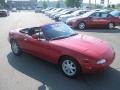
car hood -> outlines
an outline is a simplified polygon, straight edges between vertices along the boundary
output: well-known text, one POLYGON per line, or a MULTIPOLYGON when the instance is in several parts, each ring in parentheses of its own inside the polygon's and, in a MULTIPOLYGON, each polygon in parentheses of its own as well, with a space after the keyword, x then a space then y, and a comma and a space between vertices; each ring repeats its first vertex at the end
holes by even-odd
POLYGON ((62 18, 73 16, 75 15, 69 14, 60 16, 62 18))
POLYGON ((87 17, 78 16, 74 16, 76 17, 69 18, 68 21, 76 20, 85 18, 87 17))
POLYGON ((79 34, 79 35, 74 36, 64 39, 56 40, 52 42, 54 44, 61 47, 70 49, 71 50, 81 53, 88 55, 93 57, 98 58, 106 52, 111 49, 110 45, 106 42, 101 40, 87 35, 83 35, 79 34))

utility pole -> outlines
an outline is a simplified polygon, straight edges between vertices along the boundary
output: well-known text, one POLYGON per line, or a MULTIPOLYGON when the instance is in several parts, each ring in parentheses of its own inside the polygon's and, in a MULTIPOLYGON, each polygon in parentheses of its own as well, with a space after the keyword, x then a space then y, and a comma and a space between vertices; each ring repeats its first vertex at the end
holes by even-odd
POLYGON ((111 1, 107 0, 107 8, 109 6, 109 2, 111 1))
POLYGON ((96 0, 95 1, 95 10, 97 5, 96 3, 96 0))
POLYGON ((89 7, 91 10, 91 0, 89 0, 89 7))

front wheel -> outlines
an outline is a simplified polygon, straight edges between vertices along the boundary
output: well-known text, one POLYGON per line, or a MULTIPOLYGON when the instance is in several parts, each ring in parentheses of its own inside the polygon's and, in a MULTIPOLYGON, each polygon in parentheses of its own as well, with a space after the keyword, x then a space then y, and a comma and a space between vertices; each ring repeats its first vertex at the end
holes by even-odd
POLYGON ((69 57, 62 58, 62 61, 60 62, 60 66, 62 71, 67 77, 71 78, 75 78, 79 75, 80 71, 80 68, 78 63, 73 59, 69 57))
POLYGON ((22 55, 22 51, 18 44, 14 39, 11 43, 11 48, 14 55, 18 56, 22 55))
POLYGON ((84 22, 80 22, 79 24, 79 28, 80 30, 84 30, 86 28, 86 24, 84 22))

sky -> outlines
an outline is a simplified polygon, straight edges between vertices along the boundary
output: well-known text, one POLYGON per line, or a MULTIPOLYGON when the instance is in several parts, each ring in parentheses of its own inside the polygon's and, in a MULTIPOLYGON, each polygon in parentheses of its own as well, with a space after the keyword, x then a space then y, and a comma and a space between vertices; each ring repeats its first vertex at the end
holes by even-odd
MULTIPOLYGON (((120 3, 120 0, 109 0, 111 4, 116 4, 120 3)), ((89 0, 83 0, 84 3, 89 3, 89 0)), ((102 0, 96 0, 97 3, 100 4, 100 1, 102 0)), ((95 3, 95 0, 91 0, 91 3, 95 3)), ((107 4, 107 0, 105 0, 105 6, 107 4)), ((57 0, 48 0, 51 1, 59 1, 57 0)), ((12 0, 15 1, 22 1, 20 0, 12 0)), ((37 0, 39 1, 41 0, 37 0)))
MULTIPOLYGON (((110 0, 108 1, 112 4, 116 4, 120 3, 120 0, 110 0)), ((83 2, 88 3, 89 1, 90 0, 83 0, 83 2)), ((99 4, 101 0, 96 0, 97 4, 98 2, 99 4)), ((95 1, 95 0, 92 0, 91 1, 93 4, 95 1)), ((105 5, 107 2, 107 0, 105 0, 105 5)))
MULTIPOLYGON (((120 0, 109 0, 111 4, 116 4, 120 3, 120 0)), ((84 3, 89 3, 89 0, 83 0, 84 3)), ((96 0, 97 1, 95 2, 100 3, 101 0, 96 0)), ((92 4, 93 2, 94 4, 95 0, 92 0, 91 1, 92 4)), ((105 0, 105 4, 107 4, 107 0, 105 0)), ((52 1, 58 1, 56 0, 49 0, 52 1)))

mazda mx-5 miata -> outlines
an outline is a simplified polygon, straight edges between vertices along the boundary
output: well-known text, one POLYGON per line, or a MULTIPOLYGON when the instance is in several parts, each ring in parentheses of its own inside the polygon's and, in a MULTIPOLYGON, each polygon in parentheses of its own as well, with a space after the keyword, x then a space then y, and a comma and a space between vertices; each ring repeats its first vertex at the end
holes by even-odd
POLYGON ((113 48, 106 42, 91 36, 85 35, 80 34, 71 29, 68 25, 64 24, 65 23, 57 22, 59 23, 54 23, 43 25, 44 26, 30 28, 20 29, 13 30, 9 32, 9 39, 11 46, 12 51, 15 55, 20 56, 23 52, 28 53, 53 63, 56 64, 58 64, 61 69, 61 70, 67 77, 72 78, 77 77, 81 72, 84 73, 94 73, 102 71, 106 69, 113 61, 115 57, 115 53, 113 48))

